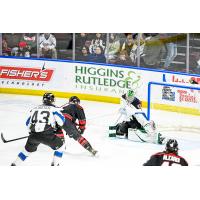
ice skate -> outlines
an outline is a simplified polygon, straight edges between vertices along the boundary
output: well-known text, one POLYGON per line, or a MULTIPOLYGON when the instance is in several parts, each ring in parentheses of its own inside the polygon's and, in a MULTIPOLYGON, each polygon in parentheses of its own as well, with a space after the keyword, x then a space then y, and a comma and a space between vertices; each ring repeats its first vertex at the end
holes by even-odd
POLYGON ((51 166, 61 166, 59 164, 55 165, 53 161, 51 164, 51 166))
POLYGON ((16 166, 16 164, 15 163, 11 163, 11 166, 16 166))
POLYGON ((161 135, 163 134, 159 133, 158 134, 157 138, 158 136, 157 141, 157 143, 160 144, 165 144, 166 138, 161 135))
POLYGON ((93 149, 91 149, 91 151, 89 152, 91 152, 93 156, 97 156, 98 151, 93 149))

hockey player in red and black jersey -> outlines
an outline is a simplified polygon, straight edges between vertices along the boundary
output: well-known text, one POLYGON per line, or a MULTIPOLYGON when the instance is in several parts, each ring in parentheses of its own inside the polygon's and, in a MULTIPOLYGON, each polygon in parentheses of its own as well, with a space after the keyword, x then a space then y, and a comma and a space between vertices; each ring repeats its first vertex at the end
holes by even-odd
POLYGON ((97 153, 88 142, 85 138, 83 138, 72 121, 72 116, 68 115, 69 117, 61 113, 59 108, 54 105, 55 100, 55 96, 51 93, 45 93, 43 96, 43 104, 38 106, 34 108, 30 111, 30 115, 26 122, 26 125, 29 130, 30 135, 29 136, 24 149, 19 153, 15 161, 10 165, 15 166, 20 165, 32 154, 30 153, 36 152, 39 145, 43 144, 48 146, 54 150, 53 160, 51 164, 52 166, 56 166, 60 165, 60 162, 63 155, 63 150, 65 146, 64 143, 64 135, 62 131, 63 128, 69 137, 73 137, 76 140, 86 149, 94 155, 97 153))
MULTIPOLYGON (((86 123, 86 119, 85 115, 84 110, 80 105, 80 100, 77 96, 73 96, 69 98, 69 100, 68 104, 63 106, 61 111, 67 121, 71 124, 70 128, 72 129, 73 127, 73 131, 70 130, 65 133, 71 138, 72 138, 77 141, 87 150, 94 155, 98 154, 97 153, 97 151, 93 149, 91 145, 82 135, 84 132, 86 123), (78 120, 78 124, 77 122, 78 120)), ((58 130, 62 133, 62 129, 58 130)))
POLYGON ((73 96, 69 98, 69 104, 65 106, 63 106, 63 109, 62 113, 67 115, 67 114, 71 116, 72 117, 72 121, 74 124, 78 120, 79 123, 77 124, 79 132, 81 133, 79 134, 83 134, 85 129, 86 123, 86 119, 84 110, 82 106, 80 106, 80 100, 77 96, 73 96))
POLYGON ((169 139, 166 144, 166 146, 165 151, 157 153, 151 156, 151 157, 147 162, 142 165, 144 166, 188 166, 188 164, 186 160, 182 157, 178 155, 178 142, 174 139, 169 139))

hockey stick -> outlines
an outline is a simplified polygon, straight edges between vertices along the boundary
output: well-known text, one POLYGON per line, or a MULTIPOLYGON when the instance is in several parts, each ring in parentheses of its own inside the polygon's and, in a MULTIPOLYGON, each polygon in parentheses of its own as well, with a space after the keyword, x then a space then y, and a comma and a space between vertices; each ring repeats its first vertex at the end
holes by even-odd
POLYGON ((118 122, 122 116, 122 114, 121 112, 115 123, 113 124, 117 125, 118 122))
POLYGON ((68 102, 60 106, 57 107, 59 108, 64 108, 62 107, 66 106, 70 104, 68 102))
POLYGON ((4 143, 6 143, 19 140, 24 139, 29 137, 27 136, 21 137, 9 140, 6 140, 3 135, 3 133, 1 133, 1 138, 4 143))

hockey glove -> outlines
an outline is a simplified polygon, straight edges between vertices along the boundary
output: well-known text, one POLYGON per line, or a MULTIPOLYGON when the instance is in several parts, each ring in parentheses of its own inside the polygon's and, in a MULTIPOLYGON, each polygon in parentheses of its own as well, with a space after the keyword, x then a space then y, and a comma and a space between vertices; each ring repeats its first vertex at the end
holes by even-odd
POLYGON ((85 129, 82 129, 78 128, 78 132, 82 135, 84 133, 85 129))

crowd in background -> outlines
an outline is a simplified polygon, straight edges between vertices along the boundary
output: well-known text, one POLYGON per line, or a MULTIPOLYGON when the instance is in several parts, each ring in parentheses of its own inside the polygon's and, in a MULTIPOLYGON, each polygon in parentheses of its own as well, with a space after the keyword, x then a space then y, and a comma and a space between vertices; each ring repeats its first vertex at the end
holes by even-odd
POLYGON ((63 59, 90 62, 105 63, 125 65, 165 70, 193 73, 200 73, 200 34, 162 33, 82 33, 78 33, 74 34, 70 33, 44 33, 40 34, 36 33, 1 33, 2 48, 0 53, 4 56, 11 56, 34 57, 58 59, 63 59))

